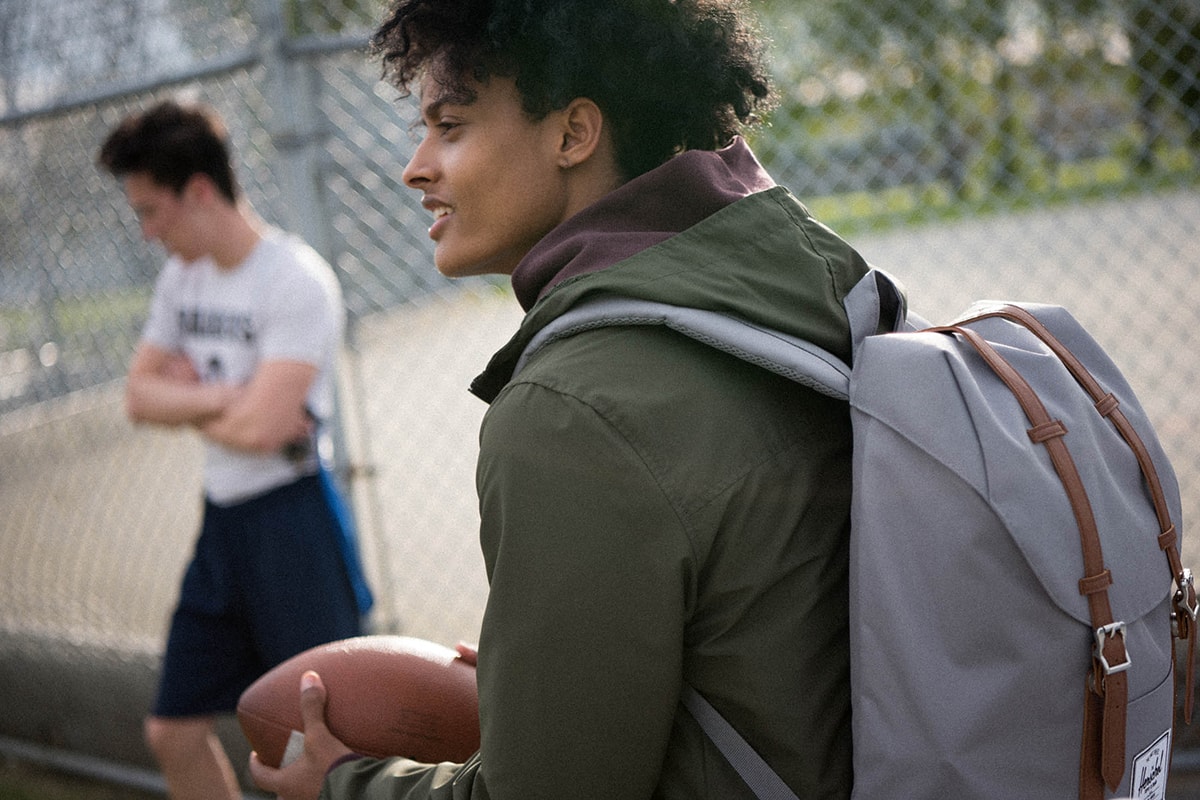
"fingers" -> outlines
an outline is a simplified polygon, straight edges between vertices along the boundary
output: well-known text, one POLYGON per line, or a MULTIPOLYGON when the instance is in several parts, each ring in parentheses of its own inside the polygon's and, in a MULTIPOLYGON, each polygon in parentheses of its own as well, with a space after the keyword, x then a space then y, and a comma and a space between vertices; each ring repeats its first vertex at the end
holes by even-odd
POLYGON ((182 383, 199 383, 200 377, 189 357, 181 353, 172 353, 162 367, 162 375, 171 380, 182 383))
POLYGON ((250 775, 256 785, 284 800, 317 800, 326 772, 336 760, 350 752, 348 748, 331 735, 326 725, 324 716, 327 694, 323 683, 317 673, 309 671, 302 675, 300 685, 300 703, 303 728, 303 748, 294 759, 279 768, 273 768, 263 764, 256 753, 251 754, 249 765, 250 775))
POLYGON ((277 795, 281 794, 282 771, 263 764, 259 758, 257 752, 252 752, 250 756, 249 771, 253 782, 262 789, 277 795))
POLYGON ((464 642, 459 642, 455 648, 460 658, 472 666, 477 666, 478 653, 477 646, 464 642))

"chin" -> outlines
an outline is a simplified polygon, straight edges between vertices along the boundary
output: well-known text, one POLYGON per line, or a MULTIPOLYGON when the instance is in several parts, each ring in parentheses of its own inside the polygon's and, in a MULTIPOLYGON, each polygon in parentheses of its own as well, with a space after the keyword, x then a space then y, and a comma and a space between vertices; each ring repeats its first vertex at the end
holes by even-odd
POLYGON ((457 259, 440 257, 435 253, 434 263, 439 273, 446 277, 453 279, 501 274, 510 275, 513 267, 504 268, 500 262, 494 259, 457 259))
POLYGON ((461 266, 453 264, 446 264, 435 259, 435 267, 439 273, 448 278, 455 279, 469 276, 475 273, 464 270, 461 266))

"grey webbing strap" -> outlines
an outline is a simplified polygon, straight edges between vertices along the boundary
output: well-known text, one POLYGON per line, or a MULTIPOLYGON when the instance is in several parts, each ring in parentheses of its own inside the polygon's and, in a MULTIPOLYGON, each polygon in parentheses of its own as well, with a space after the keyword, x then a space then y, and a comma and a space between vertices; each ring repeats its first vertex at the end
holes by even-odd
POLYGON ((549 323, 532 338, 518 361, 514 374, 518 374, 531 356, 544 346, 557 339, 600 327, 627 325, 663 325, 696 340, 792 380, 825 395, 844 400, 848 398, 850 367, 833 354, 805 340, 755 325, 747 321, 716 312, 661 303, 620 297, 607 297, 581 303, 549 323))
POLYGON ((682 693, 683 702, 713 743, 760 800, 798 800, 797 796, 719 712, 692 687, 685 684, 682 693))
MULTIPOLYGON (((554 340, 599 327, 627 325, 661 325, 787 378, 828 396, 848 400, 850 367, 838 357, 811 342, 722 313, 652 301, 610 296, 581 302, 550 322, 532 337, 518 361, 513 375, 518 374, 533 354, 554 340)), ((881 331, 914 330, 928 325, 907 310, 903 289, 892 277, 877 269, 871 269, 846 296, 844 304, 851 330, 852 347, 855 351, 864 339, 881 331)))

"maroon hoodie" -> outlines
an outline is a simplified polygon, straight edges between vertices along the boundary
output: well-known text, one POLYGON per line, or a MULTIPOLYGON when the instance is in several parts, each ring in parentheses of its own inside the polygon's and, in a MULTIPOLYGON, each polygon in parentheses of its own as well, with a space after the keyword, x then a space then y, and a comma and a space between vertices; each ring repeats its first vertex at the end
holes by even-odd
POLYGON ((719 210, 751 194, 771 188, 775 185, 743 139, 737 137, 729 146, 717 151, 686 151, 653 170, 636 177, 555 228, 530 250, 511 275, 516 299, 526 311, 552 287, 565 279, 607 268, 693 226, 719 210))

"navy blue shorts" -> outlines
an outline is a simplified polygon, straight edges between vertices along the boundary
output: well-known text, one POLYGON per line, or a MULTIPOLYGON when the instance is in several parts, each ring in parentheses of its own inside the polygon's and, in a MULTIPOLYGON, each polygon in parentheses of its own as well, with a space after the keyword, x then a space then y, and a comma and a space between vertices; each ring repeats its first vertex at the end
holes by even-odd
POLYGON ((316 645, 362 634, 361 619, 341 549, 339 524, 325 496, 319 476, 311 476, 233 506, 218 506, 206 501, 201 530, 192 560, 185 574, 167 642, 154 714, 158 716, 194 716, 233 711, 242 691, 260 675, 291 656, 316 645))

